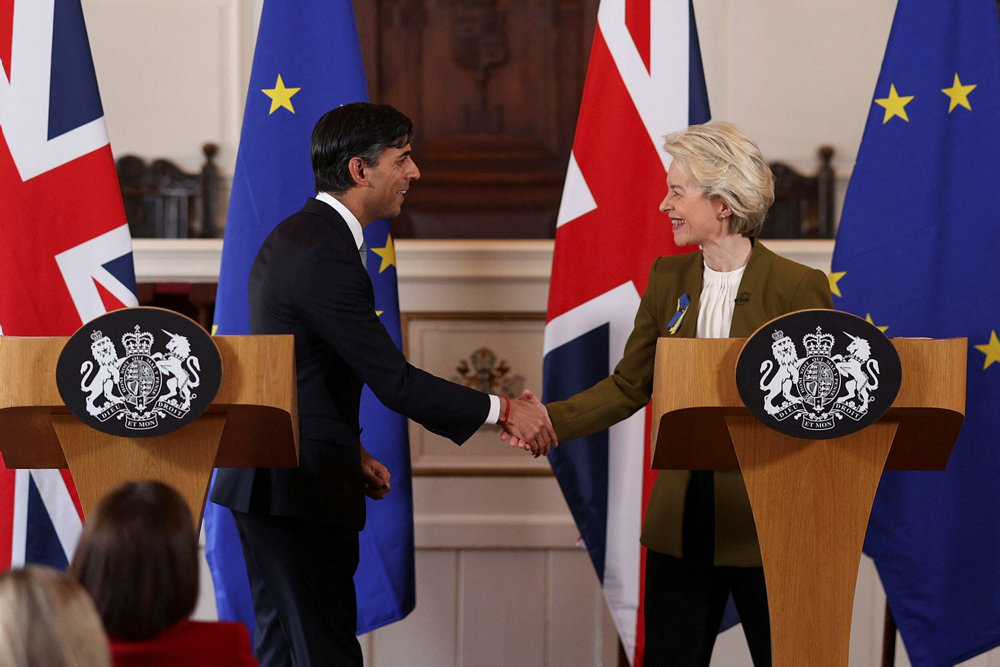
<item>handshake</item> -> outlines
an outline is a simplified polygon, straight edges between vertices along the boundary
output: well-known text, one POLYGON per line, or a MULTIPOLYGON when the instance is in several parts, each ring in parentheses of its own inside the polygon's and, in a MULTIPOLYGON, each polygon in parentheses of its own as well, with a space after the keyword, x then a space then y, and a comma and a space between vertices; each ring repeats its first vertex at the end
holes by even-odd
POLYGON ((501 440, 508 441, 511 446, 532 452, 533 457, 546 456, 552 447, 558 446, 558 440, 546 408, 530 390, 525 390, 521 397, 510 400, 510 409, 506 419, 502 424, 501 440))

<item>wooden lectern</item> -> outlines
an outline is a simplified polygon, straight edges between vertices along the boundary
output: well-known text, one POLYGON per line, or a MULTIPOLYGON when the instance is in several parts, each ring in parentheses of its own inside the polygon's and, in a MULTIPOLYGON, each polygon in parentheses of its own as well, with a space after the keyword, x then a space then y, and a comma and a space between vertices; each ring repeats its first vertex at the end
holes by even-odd
POLYGON ((741 469, 747 487, 760 544, 769 602, 774 667, 847 666, 854 595, 861 553, 871 509, 883 469, 944 470, 964 418, 967 339, 893 339, 902 365, 902 384, 895 401, 883 417, 869 427, 848 436, 824 440, 799 439, 777 432, 750 415, 738 393, 734 373, 744 339, 659 339, 654 372, 652 439, 654 469, 741 469))
POLYGON ((214 336, 223 364, 222 383, 214 401, 202 415, 183 428, 161 435, 143 438, 113 436, 94 429, 71 414, 57 388, 55 367, 68 337, 22 338, 0 336, 0 450, 7 468, 69 468, 73 476, 85 516, 107 492, 124 481, 146 479, 159 480, 176 488, 187 502, 198 530, 212 473, 214 467, 290 467, 298 465, 298 430, 293 336, 214 336))

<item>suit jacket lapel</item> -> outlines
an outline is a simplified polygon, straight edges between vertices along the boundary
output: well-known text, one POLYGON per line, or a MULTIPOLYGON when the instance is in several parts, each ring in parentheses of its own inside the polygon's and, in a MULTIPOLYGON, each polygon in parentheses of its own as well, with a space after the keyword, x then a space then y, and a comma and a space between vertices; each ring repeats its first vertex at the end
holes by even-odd
POLYGON ((354 236, 343 217, 333 207, 312 197, 304 205, 301 211, 319 216, 329 223, 329 227, 333 232, 338 243, 342 243, 353 251, 357 261, 357 267, 363 274, 369 296, 374 306, 374 289, 370 277, 362 264, 354 236))
POLYGON ((753 248, 738 289, 730 332, 730 337, 748 337, 755 332, 758 327, 763 309, 762 297, 764 284, 771 262, 772 253, 758 241, 754 241, 753 248))
POLYGON ((698 313, 703 282, 703 260, 701 251, 692 254, 692 259, 684 265, 680 273, 678 282, 680 287, 680 293, 689 295, 690 305, 679 329, 675 336, 691 338, 696 337, 698 313))
MULTIPOLYGON (((753 249, 737 293, 730 333, 730 337, 747 337, 756 330, 763 306, 761 301, 762 287, 767 275, 773 254, 758 241, 754 241, 753 249)), ((704 276, 702 251, 691 254, 691 261, 684 264, 678 276, 679 294, 688 293, 691 303, 679 329, 675 336, 680 337, 697 337, 697 321, 704 276)), ((672 303, 667 307, 676 307, 676 303, 672 303)))
POLYGON ((327 221, 340 240, 350 245, 351 247, 356 248, 354 237, 342 216, 331 206, 314 198, 307 200, 303 207, 303 212, 317 215, 327 221))

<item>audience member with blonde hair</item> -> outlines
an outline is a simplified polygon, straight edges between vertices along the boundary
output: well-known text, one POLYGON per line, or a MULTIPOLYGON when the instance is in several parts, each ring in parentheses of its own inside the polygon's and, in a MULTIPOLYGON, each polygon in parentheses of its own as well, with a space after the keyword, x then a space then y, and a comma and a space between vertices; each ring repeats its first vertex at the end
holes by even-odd
POLYGON ((103 498, 88 517, 69 570, 92 596, 111 642, 115 666, 136 665, 237 666, 258 664, 252 654, 249 632, 242 624, 230 622, 198 622, 189 620, 197 601, 199 582, 197 537, 188 506, 178 492, 166 484, 154 481, 136 481, 120 485, 103 498))
POLYGON ((39 565, 29 565, 21 569, 9 570, 0 575, 0 664, 22 667, 101 667, 112 665, 108 641, 93 602, 87 593, 73 577, 50 567, 39 565))

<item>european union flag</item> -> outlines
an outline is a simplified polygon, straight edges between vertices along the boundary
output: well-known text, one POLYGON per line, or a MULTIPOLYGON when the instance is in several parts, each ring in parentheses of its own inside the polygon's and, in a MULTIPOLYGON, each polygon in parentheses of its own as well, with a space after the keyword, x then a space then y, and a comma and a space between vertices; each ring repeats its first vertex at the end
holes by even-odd
POLYGON ((874 560, 913 666, 953 665, 1000 644, 1000 422, 1000 236, 1000 24, 995 0, 899 0, 890 37, 857 161, 849 186, 834 253, 830 283, 840 308, 870 319, 890 336, 967 337, 969 341, 966 420, 945 472, 885 472, 870 521, 865 550, 874 560))
MULTIPOLYGON (((299 209, 314 193, 309 141, 313 127, 320 116, 336 106, 369 99, 351 0, 264 0, 227 218, 213 334, 248 334, 248 276, 259 247, 276 224, 299 209)), ((405 617, 415 606, 412 500, 406 418, 383 407, 367 389, 362 397, 361 421, 366 449, 392 471, 393 491, 380 503, 369 502, 367 526, 361 534, 360 563, 355 579, 358 595, 360 634, 405 617)), ((245 567, 229 510, 208 502, 205 513, 206 552, 215 585, 219 618, 244 621, 253 632, 254 620, 245 567)), ((394 247, 387 220, 369 224, 364 233, 370 253, 367 265, 375 290, 376 308, 397 345, 401 344, 394 247)))

